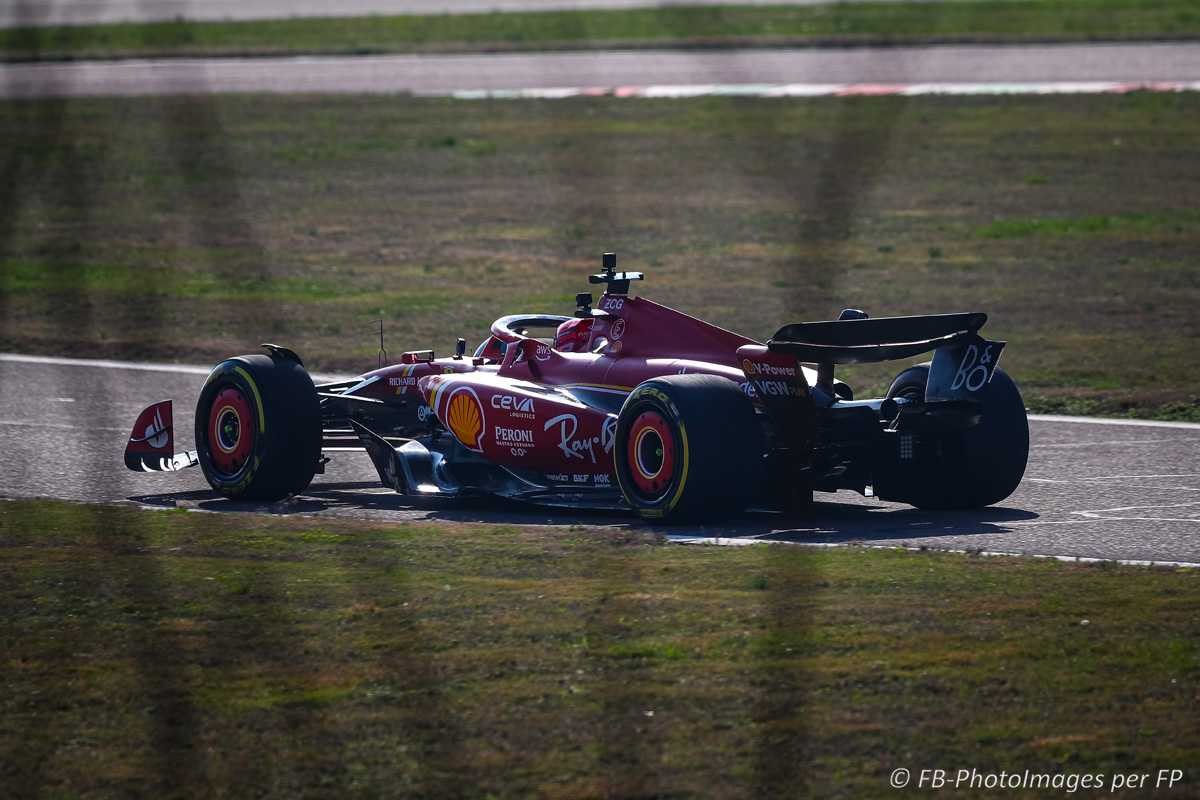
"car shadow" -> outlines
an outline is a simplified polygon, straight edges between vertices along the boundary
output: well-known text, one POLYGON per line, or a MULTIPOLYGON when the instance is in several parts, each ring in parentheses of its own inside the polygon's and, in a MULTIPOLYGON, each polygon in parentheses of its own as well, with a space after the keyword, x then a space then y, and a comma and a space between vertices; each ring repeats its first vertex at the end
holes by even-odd
POLYGON ((301 494, 273 502, 236 501, 222 497, 214 491, 207 490, 128 496, 127 501, 134 504, 167 509, 184 508, 220 513, 312 514, 376 519, 383 523, 397 520, 428 519, 433 521, 466 522, 497 524, 625 526, 638 523, 629 511, 546 507, 503 498, 485 496, 452 498, 402 495, 381 489, 377 481, 323 483, 301 494))
POLYGON ((938 546, 954 547, 957 539, 982 535, 1002 535, 1014 531, 1009 523, 1023 523, 1040 518, 1036 512, 1007 507, 931 511, 850 496, 844 501, 818 501, 803 513, 784 514, 757 510, 718 524, 667 526, 647 523, 625 510, 545 507, 514 500, 485 496, 460 498, 414 497, 381 490, 375 481, 322 484, 303 494, 275 502, 234 501, 222 497, 213 491, 194 491, 133 496, 126 499, 137 505, 167 508, 188 508, 217 513, 252 513, 317 515, 375 519, 382 523, 413 519, 491 524, 644 528, 675 540, 694 538, 820 544, 842 544, 867 541, 903 543, 910 540, 937 540, 938 546))
MULTIPOLYGON (((767 541, 783 541, 828 544, 841 544, 865 541, 902 543, 918 538, 926 543, 932 538, 938 539, 938 546, 954 547, 957 539, 982 535, 1002 535, 1013 532, 1011 523, 1031 521, 1040 518, 1039 514, 1024 509, 1005 507, 993 507, 953 510, 923 510, 896 504, 862 504, 828 502, 814 504, 812 511, 806 515, 754 520, 764 527, 770 526, 773 530, 755 537, 767 541)), ((755 535, 751 533, 732 532, 731 536, 755 535)))

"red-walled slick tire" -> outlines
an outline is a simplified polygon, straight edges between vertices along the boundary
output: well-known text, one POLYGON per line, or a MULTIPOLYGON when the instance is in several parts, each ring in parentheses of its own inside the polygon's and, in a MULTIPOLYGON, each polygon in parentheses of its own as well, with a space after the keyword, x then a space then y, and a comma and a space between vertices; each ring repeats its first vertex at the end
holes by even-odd
POLYGON ((196 408, 195 432, 199 462, 208 483, 223 496, 240 500, 274 501, 303 491, 311 481, 319 462, 321 445, 321 412, 315 386, 304 368, 294 361, 260 355, 247 355, 228 359, 215 367, 206 380, 196 408))
POLYGON ((645 520, 670 524, 720 520, 744 511, 759 486, 762 466, 762 431, 751 402, 734 382, 711 375, 679 375, 650 380, 638 386, 629 396, 620 411, 615 437, 615 467, 618 484, 629 506, 645 520))

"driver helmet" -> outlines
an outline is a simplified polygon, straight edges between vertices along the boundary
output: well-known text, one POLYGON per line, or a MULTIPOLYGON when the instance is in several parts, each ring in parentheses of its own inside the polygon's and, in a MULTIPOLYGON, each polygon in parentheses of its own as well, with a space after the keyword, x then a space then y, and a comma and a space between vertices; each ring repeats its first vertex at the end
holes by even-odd
POLYGON ((557 329, 554 341, 554 349, 561 352, 587 353, 589 348, 592 330, 592 318, 581 318, 569 320, 561 324, 557 329))

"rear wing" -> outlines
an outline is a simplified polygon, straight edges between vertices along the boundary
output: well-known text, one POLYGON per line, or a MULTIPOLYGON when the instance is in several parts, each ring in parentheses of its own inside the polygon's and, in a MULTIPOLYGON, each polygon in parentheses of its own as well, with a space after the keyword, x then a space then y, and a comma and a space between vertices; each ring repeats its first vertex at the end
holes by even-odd
POLYGON ((856 365, 909 358, 946 346, 955 344, 974 335, 988 321, 985 313, 956 314, 860 319, 798 323, 784 326, 766 344, 771 351, 795 355, 802 362, 839 365, 856 365))
POLYGON ((857 365, 910 358, 935 350, 926 390, 926 401, 977 401, 991 380, 1006 342, 985 341, 977 332, 988 321, 985 313, 961 313, 955 314, 827 321, 790 324, 783 327, 766 344, 771 352, 793 355, 799 361, 817 364, 822 379, 832 384, 833 365, 857 365))

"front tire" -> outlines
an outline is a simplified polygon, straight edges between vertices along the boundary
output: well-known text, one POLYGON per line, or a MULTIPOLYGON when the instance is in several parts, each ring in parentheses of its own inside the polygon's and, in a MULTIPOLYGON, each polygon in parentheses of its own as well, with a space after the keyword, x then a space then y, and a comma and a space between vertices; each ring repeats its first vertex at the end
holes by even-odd
POLYGON ((313 382, 302 366, 294 361, 262 355, 245 355, 226 360, 214 368, 205 382, 196 408, 195 433, 199 463, 211 487, 223 495, 236 500, 274 501, 303 491, 310 484, 319 462, 322 435, 320 405, 313 382))
MULTIPOLYGON (((921 509, 956 509, 984 507, 1001 502, 1015 491, 1024 475, 1028 459, 1029 435, 1027 415, 1019 390, 1005 371, 997 367, 990 384, 983 396, 980 422, 960 433, 943 440, 941 470, 921 478, 920 485, 905 501, 921 509)), ((924 400, 930 365, 926 363, 910 367, 897 376, 887 394, 888 398, 901 397, 918 401, 924 400)))
POLYGON ((618 485, 631 508, 646 520, 670 524, 721 520, 744 511, 758 486, 762 459, 762 431, 750 401, 731 380, 711 375, 677 375, 650 380, 638 386, 628 397, 620 412, 616 431, 615 468, 618 485))

